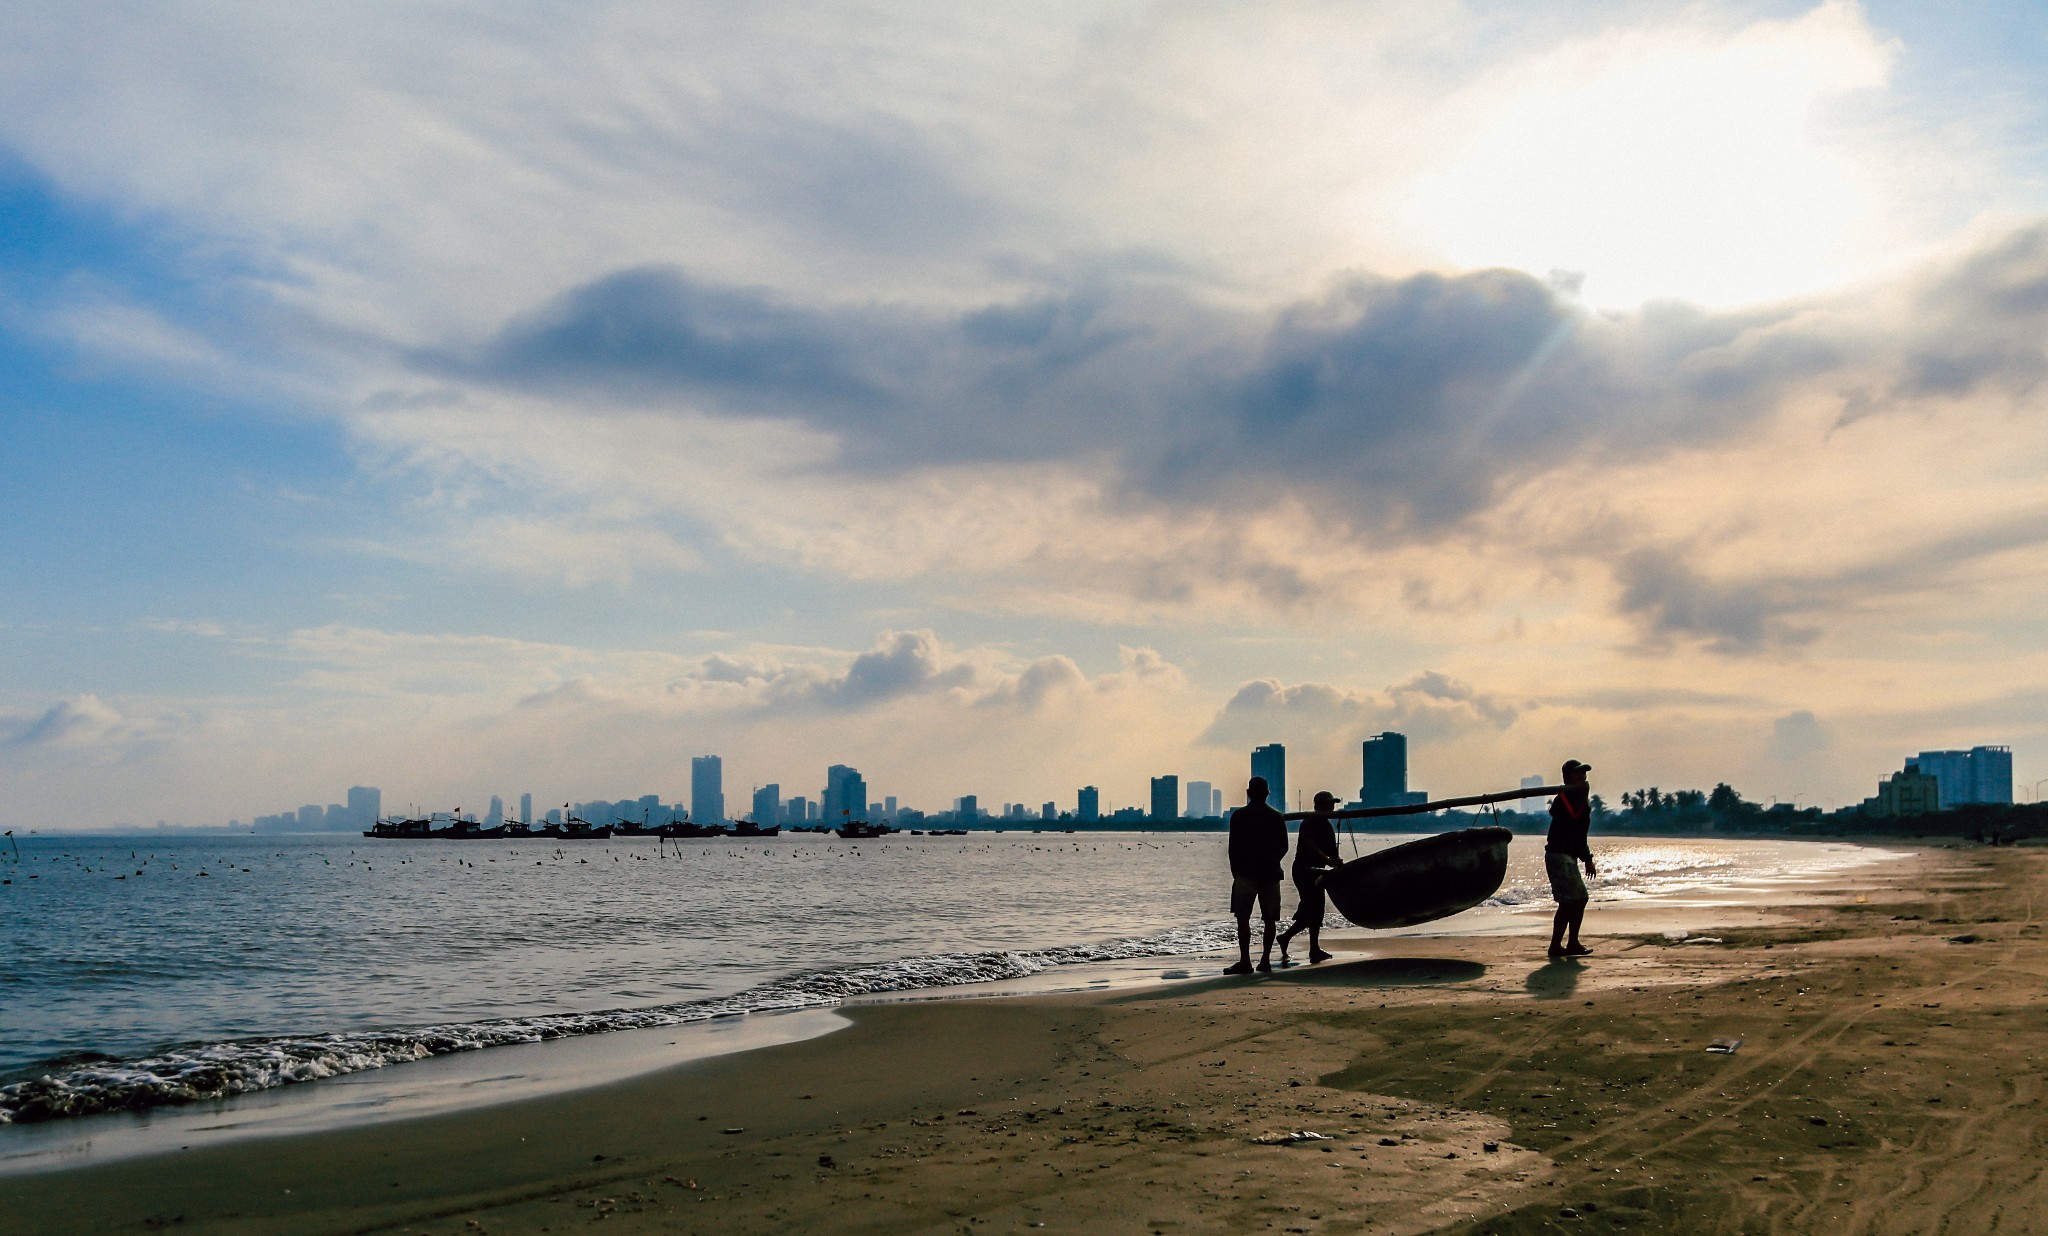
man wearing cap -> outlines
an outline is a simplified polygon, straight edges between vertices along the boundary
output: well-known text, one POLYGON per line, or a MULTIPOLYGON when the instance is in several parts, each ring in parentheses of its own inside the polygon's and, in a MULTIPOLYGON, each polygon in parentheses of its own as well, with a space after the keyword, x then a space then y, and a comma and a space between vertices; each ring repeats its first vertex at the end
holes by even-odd
POLYGON ((1319 935, 1325 915, 1325 894, 1321 883, 1324 870, 1341 865, 1333 824, 1328 813, 1337 807, 1338 799, 1328 791, 1318 791, 1314 797, 1314 814, 1302 820, 1296 841, 1295 856, 1290 874, 1299 898, 1296 912, 1288 929, 1278 937, 1283 963, 1287 961, 1289 941, 1305 929, 1309 934, 1311 964, 1330 959, 1331 955, 1320 948, 1319 935))
POLYGON ((1270 958, 1280 906, 1281 860, 1288 848, 1288 835, 1284 817, 1266 803, 1270 790, 1264 778, 1253 776, 1247 787, 1247 804, 1233 811, 1229 823, 1228 859, 1232 875, 1231 910, 1236 919, 1240 953, 1240 962, 1226 969, 1225 974, 1247 974, 1253 971, 1249 950, 1250 930, 1249 917, 1254 900, 1259 904, 1264 920, 1264 944, 1258 971, 1270 972, 1270 958))
POLYGON ((1557 903, 1548 955, 1553 959, 1588 955, 1592 951, 1581 944, 1579 934, 1589 895, 1578 869, 1582 864, 1586 875, 1597 874, 1588 843, 1590 808, 1589 765, 1573 759, 1566 761, 1562 768, 1565 790, 1550 803, 1551 822, 1546 839, 1545 864, 1553 896, 1557 903))

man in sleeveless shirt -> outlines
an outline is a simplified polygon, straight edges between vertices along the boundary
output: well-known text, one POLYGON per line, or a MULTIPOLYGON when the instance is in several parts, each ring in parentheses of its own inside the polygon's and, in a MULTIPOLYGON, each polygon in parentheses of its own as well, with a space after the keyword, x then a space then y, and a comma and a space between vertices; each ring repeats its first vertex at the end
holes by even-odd
POLYGON ((1554 959, 1587 955, 1592 951, 1581 944, 1579 935, 1589 895, 1578 869, 1582 864, 1586 875, 1597 874, 1587 837, 1590 820, 1590 790, 1588 776, 1592 766, 1570 759, 1562 767, 1565 790, 1550 803, 1551 822, 1546 839, 1545 856, 1546 873, 1557 905, 1548 955, 1554 959))

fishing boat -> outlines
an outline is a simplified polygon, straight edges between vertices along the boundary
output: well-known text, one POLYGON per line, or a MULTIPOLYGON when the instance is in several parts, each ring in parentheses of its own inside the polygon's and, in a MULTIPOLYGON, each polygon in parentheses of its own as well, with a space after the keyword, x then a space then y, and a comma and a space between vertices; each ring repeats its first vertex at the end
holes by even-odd
POLYGON ((833 830, 839 837, 846 839, 869 839, 882 837, 897 832, 895 828, 886 824, 870 824, 864 821, 850 821, 840 827, 833 830))
POLYGON ((654 831, 658 836, 671 839, 698 839, 731 836, 731 830, 719 825, 706 825, 684 820, 661 826, 654 831))
POLYGON ((757 838, 778 836, 781 830, 780 825, 764 826, 754 821, 740 820, 735 822, 730 835, 736 838, 757 838))
POLYGON ((549 824, 534 833, 535 836, 563 840, 599 840, 612 838, 615 830, 611 825, 598 826, 573 815, 567 815, 561 824, 549 824))
MULTIPOLYGON (((1398 845, 1357 858, 1325 874, 1321 886, 1343 917, 1360 927, 1390 929, 1434 921, 1473 908, 1497 892, 1505 877, 1512 832, 1503 826, 1489 825, 1450 831, 1398 845)), ((1333 821, 1421 813, 1561 793, 1562 786, 1542 786, 1492 794, 1391 807, 1326 812, 1333 821)), ((1287 813, 1286 819, 1303 820, 1316 812, 1287 813)))

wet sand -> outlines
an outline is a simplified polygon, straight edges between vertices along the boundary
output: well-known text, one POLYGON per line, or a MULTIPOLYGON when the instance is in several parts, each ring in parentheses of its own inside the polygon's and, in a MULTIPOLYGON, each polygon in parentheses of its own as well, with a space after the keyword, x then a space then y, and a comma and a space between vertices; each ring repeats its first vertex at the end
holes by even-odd
POLYGON ((1587 925, 1598 954, 1581 963, 1545 963, 1535 923, 1529 936, 1359 940, 1333 962, 1262 977, 1072 995, 884 1004, 849 1010, 853 1026, 834 1035, 657 1072, 616 1085, 361 1129, 253 1141, 0 1181, 0 1232, 992 1232, 1018 1229, 1105 1232, 1945 1231, 2048 1230, 2043 1064, 2048 1064, 2048 953, 2036 915, 2048 849, 1936 849, 1858 876, 1860 892, 1778 908, 1776 922, 1724 913, 1710 943, 1603 933, 1599 906, 1587 925), (1715 1038, 1744 1040, 1732 1056, 1703 1050, 1715 1038))

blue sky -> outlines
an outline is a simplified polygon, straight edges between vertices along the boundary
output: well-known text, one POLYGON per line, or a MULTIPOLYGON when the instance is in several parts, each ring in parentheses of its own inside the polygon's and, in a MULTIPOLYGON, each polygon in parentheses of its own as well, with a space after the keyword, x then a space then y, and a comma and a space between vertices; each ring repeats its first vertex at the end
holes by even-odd
POLYGON ((1068 800, 1083 782, 1135 803, 1156 772, 1235 783, 1253 742, 1288 741, 1304 787, 1355 788, 1357 740, 1384 727, 1411 733, 1418 785, 1474 791, 1584 757, 1622 788, 1731 781, 1756 796, 1842 803, 1918 748, 2011 741, 2025 782, 2044 732, 2042 330, 2046 16, 2031 5, 1568 5, 1308 4, 1089 8, 530 6, 485 20, 467 6, 164 9, 109 22, 62 5, 11 7, 0 38, 0 436, 9 465, 0 548, 0 820, 27 825, 247 817, 373 782, 410 801, 683 793, 689 754, 724 753, 733 795, 771 779, 798 793, 842 760, 910 803, 1068 800))

